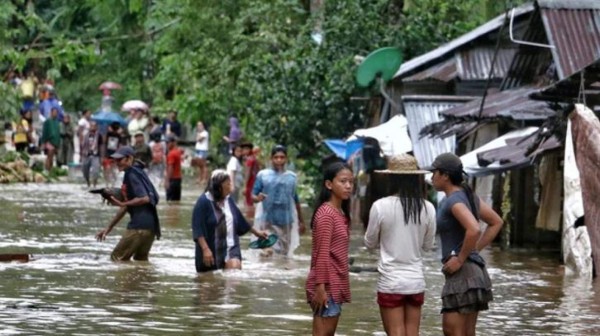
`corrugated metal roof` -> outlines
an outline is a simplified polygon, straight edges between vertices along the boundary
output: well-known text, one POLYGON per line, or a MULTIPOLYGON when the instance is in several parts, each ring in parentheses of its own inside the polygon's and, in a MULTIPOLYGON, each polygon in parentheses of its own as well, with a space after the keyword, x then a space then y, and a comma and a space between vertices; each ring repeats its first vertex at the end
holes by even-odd
MULTIPOLYGON (((508 90, 489 94, 486 98, 484 107, 480 117, 484 118, 509 117, 514 119, 523 118, 526 120, 543 120, 550 116, 555 115, 555 111, 549 108, 547 103, 530 99, 529 95, 540 90, 538 88, 530 87, 525 87, 513 90, 508 90)), ((481 98, 460 106, 447 110, 441 112, 442 115, 457 118, 475 118, 479 116, 479 111, 481 102, 481 98)))
MULTIPOLYGON (((403 79, 404 82, 419 81, 428 80, 432 79, 444 82, 448 82, 453 80, 458 77, 463 80, 486 80, 489 72, 494 55, 494 47, 478 47, 463 50, 456 53, 455 57, 410 76, 403 79)), ((518 49, 512 48, 499 49, 492 79, 503 79, 510 66, 513 57, 518 49)))
POLYGON ((456 62, 454 58, 451 58, 446 61, 404 79, 404 82, 417 81, 421 81, 425 80, 432 79, 438 80, 444 82, 448 82, 456 78, 457 73, 456 62))
MULTIPOLYGON (((429 52, 414 58, 402 64, 400 68, 393 78, 403 77, 408 75, 431 62, 443 57, 446 57, 460 47, 490 32, 500 29, 506 16, 502 14, 473 30, 429 52)), ((515 19, 518 20, 525 14, 532 12, 534 8, 532 4, 525 4, 515 9, 515 19)))
POLYGON ((503 164, 507 164, 509 163, 516 164, 523 162, 531 161, 531 156, 538 155, 548 150, 559 148, 562 144, 555 135, 545 140, 538 143, 536 138, 536 134, 533 135, 521 137, 517 139, 510 139, 505 146, 478 153, 477 156, 479 165, 484 167, 496 162, 503 164))
POLYGON ((413 143, 413 150, 416 158, 420 166, 427 166, 431 164, 437 155, 447 152, 454 152, 455 146, 455 137, 451 136, 444 139, 427 137, 420 137, 419 133, 422 128, 429 125, 444 120, 438 112, 463 104, 473 97, 459 97, 455 96, 445 97, 435 97, 421 96, 417 97, 405 96, 403 99, 403 104, 407 119, 410 136, 413 143))
MULTIPOLYGON (((457 76, 463 80, 483 80, 487 79, 494 56, 495 51, 493 47, 479 47, 463 50, 457 53, 455 58, 456 62, 457 76)), ((499 49, 492 78, 500 79, 504 78, 509 68, 513 58, 517 50, 517 48, 499 49)))
POLYGON ((460 157, 464 165, 464 170, 471 176, 482 176, 496 174, 506 170, 517 169, 532 164, 537 157, 547 151, 559 148, 562 144, 556 136, 551 134, 547 134, 547 129, 540 127, 529 127, 521 129, 514 130, 495 139, 460 157))
MULTIPOLYGON (((535 82, 545 77, 555 81, 554 67, 552 66, 553 58, 550 49, 531 46, 524 44, 519 44, 517 53, 514 57, 501 86, 502 90, 510 89, 535 82)), ((539 14, 539 9, 537 9, 534 15, 532 15, 529 26, 520 40, 544 44, 548 44, 541 17, 539 14)))
POLYGON ((599 88, 597 83, 600 82, 600 59, 569 77, 557 82, 542 89, 538 93, 534 92, 530 97, 533 99, 562 102, 578 102, 580 98, 582 88, 581 83, 583 78, 583 83, 584 93, 588 96, 597 95, 599 88))
MULTIPOLYGON (((560 9, 552 7, 547 8, 541 7, 541 13, 546 33, 549 43, 555 47, 552 51, 556 66, 559 79, 563 79, 577 72, 600 58, 600 1, 589 2, 579 1, 574 4, 580 6, 573 10, 573 5, 567 9, 560 9), (589 4, 589 7, 582 7, 589 4)), ((551 1, 546 3, 558 4, 558 1, 551 1)), ((540 1, 540 6, 544 5, 544 1, 540 1)))
POLYGON ((537 0, 538 6, 542 8, 563 9, 600 9, 600 1, 596 0, 537 0))

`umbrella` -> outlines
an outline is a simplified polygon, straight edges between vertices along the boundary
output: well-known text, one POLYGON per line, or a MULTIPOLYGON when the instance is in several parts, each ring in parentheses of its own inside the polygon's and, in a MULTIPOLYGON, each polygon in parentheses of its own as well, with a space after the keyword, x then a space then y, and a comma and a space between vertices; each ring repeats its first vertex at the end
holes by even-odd
POLYGON ((92 120, 93 120, 100 124, 106 124, 106 125, 110 124, 114 122, 118 122, 122 125, 126 125, 126 120, 119 114, 115 112, 109 111, 99 111, 92 116, 92 120))
POLYGON ((133 109, 139 109, 147 111, 148 109, 148 105, 144 102, 140 100, 129 100, 123 104, 121 110, 124 111, 129 111, 133 109))
POLYGON ((99 90, 109 90, 120 89, 122 88, 120 84, 113 82, 109 81, 105 81, 107 82, 103 82, 99 87, 99 90))

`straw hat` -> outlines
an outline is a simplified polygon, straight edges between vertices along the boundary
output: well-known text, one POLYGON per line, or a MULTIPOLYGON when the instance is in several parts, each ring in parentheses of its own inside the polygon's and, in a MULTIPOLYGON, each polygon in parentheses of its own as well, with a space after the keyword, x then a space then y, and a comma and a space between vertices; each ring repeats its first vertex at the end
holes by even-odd
POLYGON ((431 172, 419 169, 416 159, 412 155, 406 154, 400 154, 388 158, 387 163, 388 169, 384 170, 375 170, 376 173, 389 174, 426 174, 431 172))

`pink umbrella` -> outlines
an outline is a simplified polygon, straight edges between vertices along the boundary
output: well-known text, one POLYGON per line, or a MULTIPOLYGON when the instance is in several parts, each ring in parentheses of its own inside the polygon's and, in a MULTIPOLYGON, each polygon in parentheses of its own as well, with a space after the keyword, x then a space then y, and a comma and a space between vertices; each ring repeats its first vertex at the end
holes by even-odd
POLYGON ((135 109, 147 111, 148 109, 148 105, 144 102, 140 100, 129 100, 123 104, 121 110, 124 111, 129 111, 135 109))
POLYGON ((113 82, 109 81, 105 81, 107 82, 103 82, 99 87, 99 90, 109 90, 120 89, 122 88, 120 84, 113 82))
POLYGON ((122 88, 120 84, 113 82, 109 81, 105 81, 107 82, 103 82, 99 87, 99 90, 102 90, 104 96, 110 96, 110 91, 116 89, 120 89, 122 88))

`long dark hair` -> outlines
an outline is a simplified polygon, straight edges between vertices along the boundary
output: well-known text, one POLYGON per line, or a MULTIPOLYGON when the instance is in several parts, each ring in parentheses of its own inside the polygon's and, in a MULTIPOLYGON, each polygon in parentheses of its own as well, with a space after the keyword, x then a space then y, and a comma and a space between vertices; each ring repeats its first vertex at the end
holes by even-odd
POLYGON ((225 170, 219 170, 217 171, 213 171, 212 175, 207 186, 206 191, 210 192, 215 202, 221 201, 226 197, 223 194, 222 185, 226 180, 230 179, 229 175, 227 174, 225 170))
POLYGON ((479 220, 479 209, 476 205, 475 201, 474 192, 465 180, 464 177, 465 176, 462 171, 452 171, 448 172, 444 171, 439 171, 447 175, 448 175, 450 181, 453 185, 460 186, 464 191, 467 197, 470 207, 471 207, 471 211, 476 219, 479 220))
POLYGON ((406 226, 412 220, 415 224, 420 224, 421 214, 422 209, 425 208, 425 187, 424 176, 421 174, 390 174, 387 185, 388 185, 388 192, 386 196, 390 196, 394 195, 398 197, 402 205, 404 221, 406 226))
MULTIPOLYGON (((344 162, 335 162, 325 167, 323 174, 323 180, 321 184, 321 190, 319 195, 316 200, 314 207, 314 212, 311 221, 311 230, 314 226, 315 216, 319 208, 326 202, 330 201, 332 193, 325 185, 325 181, 333 181, 339 172, 346 169, 352 171, 351 167, 344 162)), ((350 199, 344 201, 343 199, 341 207, 343 212, 345 216, 348 221, 348 225, 350 226, 350 199)))

